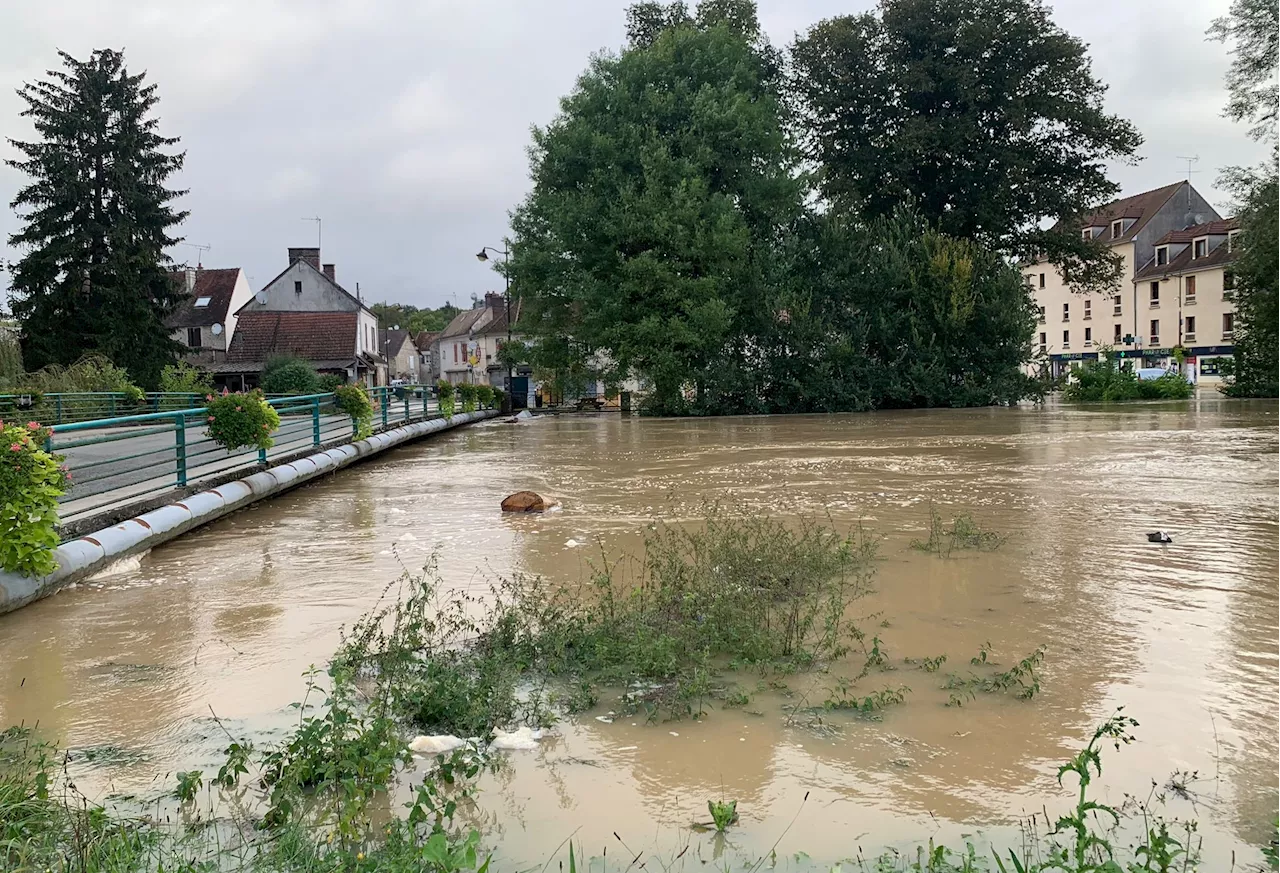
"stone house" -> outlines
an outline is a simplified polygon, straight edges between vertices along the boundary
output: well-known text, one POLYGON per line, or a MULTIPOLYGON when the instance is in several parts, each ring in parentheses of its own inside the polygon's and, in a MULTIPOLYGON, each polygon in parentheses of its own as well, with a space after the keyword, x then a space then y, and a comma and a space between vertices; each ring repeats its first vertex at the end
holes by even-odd
POLYGON ((237 324, 237 312, 253 295, 243 270, 239 268, 207 269, 198 267, 171 271, 171 279, 185 291, 185 299, 166 321, 172 338, 186 347, 185 360, 207 368, 224 361, 237 324))
MULTIPOLYGON (((441 377, 455 384, 466 382, 490 384, 499 387, 505 387, 507 372, 498 359, 499 351, 508 340, 508 325, 505 295, 491 292, 486 294, 482 305, 456 315, 435 340, 441 377)), ((513 329, 519 318, 520 301, 517 297, 511 304, 511 320, 513 329)), ((520 368, 520 374, 527 375, 527 368, 520 368)), ((512 332, 512 340, 520 339, 519 335, 512 332)))
POLYGON ((393 328, 379 330, 380 351, 387 361, 388 371, 390 379, 403 379, 413 384, 417 384, 419 380, 419 352, 408 330, 393 328))

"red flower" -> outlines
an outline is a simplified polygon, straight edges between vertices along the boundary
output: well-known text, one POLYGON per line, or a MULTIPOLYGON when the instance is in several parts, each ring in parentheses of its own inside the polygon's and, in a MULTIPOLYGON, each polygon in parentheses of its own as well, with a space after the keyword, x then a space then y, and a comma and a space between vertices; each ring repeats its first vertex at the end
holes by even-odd
POLYGON ((215 417, 213 416, 209 416, 208 419, 208 421, 212 423, 213 422, 215 421, 215 417))

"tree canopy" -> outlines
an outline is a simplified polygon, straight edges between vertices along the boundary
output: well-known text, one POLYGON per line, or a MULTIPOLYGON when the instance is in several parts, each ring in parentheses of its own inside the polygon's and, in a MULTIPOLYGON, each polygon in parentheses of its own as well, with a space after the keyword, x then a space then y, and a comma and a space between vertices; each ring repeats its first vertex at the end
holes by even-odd
POLYGON ((380 329, 388 329, 398 326, 413 335, 425 331, 432 332, 441 331, 461 310, 452 304, 447 303, 435 309, 427 308, 421 309, 409 304, 389 303, 384 302, 371 304, 370 308, 378 318, 380 329))
POLYGON ((167 274, 165 249, 181 241, 169 232, 187 216, 172 205, 183 192, 165 187, 166 180, 183 166, 184 153, 167 151, 179 140, 159 135, 153 111, 158 103, 155 84, 145 84, 145 74, 129 74, 122 53, 100 48, 86 62, 60 52, 64 69, 50 71, 45 80, 25 84, 18 92, 39 137, 33 141, 10 141, 22 157, 7 162, 31 178, 10 204, 22 217, 24 226, 10 237, 10 244, 26 253, 13 267, 10 294, 13 314, 20 323, 22 350, 27 367, 34 370, 53 364, 69 365, 87 353, 99 352, 127 370, 136 382, 151 389, 158 386, 162 369, 175 360, 180 349, 163 322, 185 293, 167 274))
POLYGON ((887 216, 902 204, 911 206, 940 232, 977 241, 1014 257, 1044 251, 1070 284, 1082 290, 1113 285, 1121 267, 1102 244, 1083 242, 1078 233, 1050 233, 1041 229, 1043 220, 1067 218, 1114 197, 1119 188, 1106 174, 1107 162, 1131 160, 1142 138, 1130 123, 1103 110, 1104 85, 1093 75, 1084 43, 1057 27, 1041 0, 881 0, 876 11, 824 20, 799 37, 793 49, 792 85, 804 117, 806 151, 817 167, 821 192, 831 203, 867 217, 887 216))

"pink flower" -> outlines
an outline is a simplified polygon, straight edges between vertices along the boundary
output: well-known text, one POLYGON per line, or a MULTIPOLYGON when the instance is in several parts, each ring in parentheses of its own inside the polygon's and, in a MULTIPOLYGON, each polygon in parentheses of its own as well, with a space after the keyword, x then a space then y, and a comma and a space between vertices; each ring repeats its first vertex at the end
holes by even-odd
POLYGON ((208 401, 212 401, 214 399, 214 395, 212 394, 207 394, 206 396, 206 400, 208 401))
POLYGON ((215 421, 215 417, 213 416, 209 416, 208 419, 209 422, 213 422, 215 421))
POLYGON ((223 397, 228 396, 230 392, 229 392, 227 388, 224 387, 222 391, 222 395, 223 397))
POLYGON ((263 423, 262 426, 263 429, 268 429, 268 427, 269 427, 267 423, 263 423))
POLYGON ((65 473, 69 472, 68 466, 66 464, 62 464, 59 468, 61 471, 65 473))
POLYGON ((241 406, 237 405, 235 408, 235 411, 239 412, 243 411, 242 410, 241 406))
POLYGON ((39 430, 40 426, 38 422, 31 421, 26 424, 28 429, 33 430, 39 430))
POLYGON ((22 447, 20 443, 15 443, 11 445, 10 450, 13 452, 17 452, 21 451, 22 447))

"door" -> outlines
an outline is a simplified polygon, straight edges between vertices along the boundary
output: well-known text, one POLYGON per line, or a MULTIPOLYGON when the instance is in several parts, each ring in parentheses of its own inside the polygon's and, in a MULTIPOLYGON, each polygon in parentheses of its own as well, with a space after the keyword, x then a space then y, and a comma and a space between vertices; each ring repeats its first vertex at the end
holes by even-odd
POLYGON ((511 389, 510 393, 512 409, 522 409, 527 408, 528 402, 529 380, 529 376, 514 376, 510 378, 511 389))

